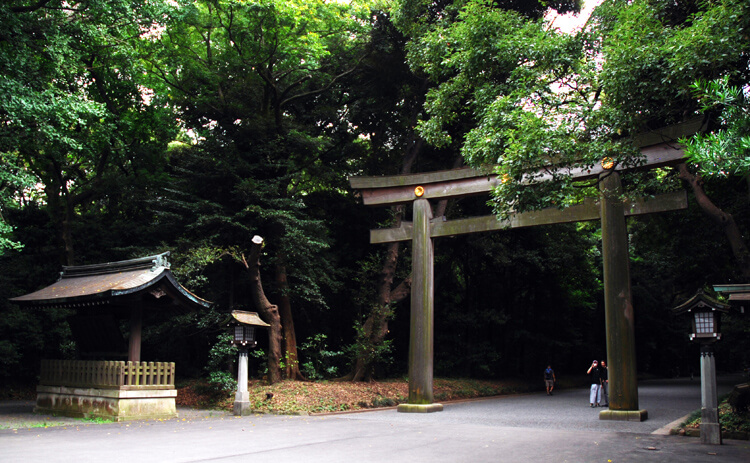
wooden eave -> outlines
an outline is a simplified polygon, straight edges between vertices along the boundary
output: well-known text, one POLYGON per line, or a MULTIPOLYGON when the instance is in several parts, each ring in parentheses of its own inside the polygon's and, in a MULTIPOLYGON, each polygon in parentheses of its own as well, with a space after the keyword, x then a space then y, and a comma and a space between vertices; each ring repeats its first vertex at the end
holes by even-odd
POLYGON ((693 311, 693 310, 706 308, 725 313, 729 312, 731 306, 723 303, 709 296, 702 290, 696 293, 696 294, 686 301, 679 305, 671 309, 676 315, 682 314, 693 311))
POLYGON ((238 324, 256 326, 266 328, 271 326, 262 320, 256 312, 252 312, 237 310, 232 310, 229 322, 238 324))
POLYGON ((64 267, 59 280, 53 284, 32 293, 10 299, 11 301, 27 307, 64 308, 78 308, 114 304, 128 301, 139 295, 151 294, 157 300, 167 294, 171 300, 172 305, 187 309, 210 306, 210 302, 198 297, 179 284, 172 274, 166 261, 167 252, 156 256, 104 264, 70 267, 64 267))

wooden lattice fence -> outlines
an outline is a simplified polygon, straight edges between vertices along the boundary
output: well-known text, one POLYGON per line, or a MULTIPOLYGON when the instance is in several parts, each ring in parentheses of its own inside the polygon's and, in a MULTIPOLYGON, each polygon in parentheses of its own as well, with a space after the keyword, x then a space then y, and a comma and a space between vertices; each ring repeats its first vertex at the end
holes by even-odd
POLYGON ((131 389, 174 389, 175 373, 175 362, 90 361, 66 360, 42 360, 40 375, 40 385, 49 386, 56 386, 126 390, 131 389))

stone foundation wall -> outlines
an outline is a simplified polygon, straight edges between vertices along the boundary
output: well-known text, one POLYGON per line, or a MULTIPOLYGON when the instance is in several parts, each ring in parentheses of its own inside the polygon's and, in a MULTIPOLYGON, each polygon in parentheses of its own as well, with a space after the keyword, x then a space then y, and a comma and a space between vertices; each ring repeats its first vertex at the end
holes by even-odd
POLYGON ((139 419, 155 419, 172 418, 177 416, 175 400, 177 393, 176 389, 125 390, 115 389, 85 388, 78 388, 58 386, 41 386, 37 386, 37 398, 35 412, 75 417, 100 418, 118 421, 123 421, 139 419))

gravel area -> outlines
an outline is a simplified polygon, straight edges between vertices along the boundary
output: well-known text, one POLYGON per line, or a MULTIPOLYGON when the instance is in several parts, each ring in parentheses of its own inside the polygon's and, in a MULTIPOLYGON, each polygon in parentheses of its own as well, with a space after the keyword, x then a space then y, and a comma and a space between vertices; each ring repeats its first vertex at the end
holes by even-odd
MULTIPOLYGON (((700 407, 700 379, 677 378, 679 379, 643 381, 639 382, 639 405, 648 411, 648 421, 641 423, 598 420, 599 408, 591 409, 588 404, 588 391, 584 389, 571 389, 555 391, 554 396, 548 396, 544 393, 525 394, 445 403, 445 411, 433 415, 396 413, 390 410, 350 414, 351 419, 401 421, 426 423, 432 420, 444 423, 480 423, 484 425, 546 429, 587 430, 598 432, 618 432, 651 433, 661 431, 700 407)), ((82 426, 94 426, 102 424, 100 421, 34 414, 34 401, 0 401, 0 431, 30 428, 82 426)), ((232 417, 231 412, 178 407, 178 416, 173 421, 222 419, 232 417)), ((729 392, 734 384, 744 381, 742 377, 728 376, 719 379, 719 394, 729 392)))

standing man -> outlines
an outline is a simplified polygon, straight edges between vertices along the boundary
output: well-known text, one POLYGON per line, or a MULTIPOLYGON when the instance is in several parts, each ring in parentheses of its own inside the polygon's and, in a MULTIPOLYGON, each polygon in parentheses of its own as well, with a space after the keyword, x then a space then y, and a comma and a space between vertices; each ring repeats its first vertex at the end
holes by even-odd
POLYGON ((547 395, 552 395, 552 393, 556 379, 555 374, 553 370, 549 364, 544 372, 544 378, 546 387, 547 395))
POLYGON ((593 408, 599 404, 600 397, 601 375, 601 371, 598 365, 598 361, 594 360, 588 370, 587 373, 589 376, 591 384, 590 395, 590 407, 593 408))
POLYGON ((603 407, 608 407, 608 372, 605 360, 600 361, 601 381, 601 389, 599 405, 603 407))

